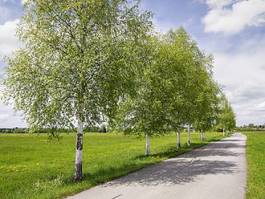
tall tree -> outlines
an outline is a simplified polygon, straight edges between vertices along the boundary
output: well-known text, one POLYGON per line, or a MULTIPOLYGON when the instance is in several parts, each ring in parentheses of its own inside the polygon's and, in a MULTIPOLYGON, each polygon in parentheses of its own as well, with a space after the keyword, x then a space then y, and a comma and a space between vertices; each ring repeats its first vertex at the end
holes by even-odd
MULTIPOLYGON (((178 84, 175 88, 181 94, 175 96, 181 96, 182 100, 181 106, 173 102, 172 102, 174 107, 172 114, 173 117, 171 122, 172 122, 177 130, 177 147, 180 147, 180 130, 181 126, 187 125, 189 127, 194 124, 196 116, 198 116, 198 110, 199 108, 198 103, 204 94, 205 98, 210 97, 212 98, 207 101, 213 100, 216 93, 214 91, 216 87, 212 82, 212 58, 201 51, 194 40, 193 41, 188 34, 183 28, 179 28, 179 29, 175 31, 171 31, 165 35, 166 41, 171 49, 168 56, 172 54, 171 58, 168 58, 168 65, 177 65, 174 67, 178 67, 178 76, 174 77, 178 79, 177 84, 178 84)), ((188 137, 190 138, 190 130, 188 130, 188 137)), ((199 113, 204 115, 204 112, 199 113)), ((191 143, 189 138, 188 143, 191 143)), ((209 103, 209 108, 211 105, 209 103)))
POLYGON ((120 129, 126 133, 133 134, 144 135, 146 139, 146 144, 145 155, 149 155, 151 151, 150 148, 150 137, 157 134, 165 133, 167 130, 167 123, 166 119, 167 113, 167 98, 165 95, 167 86, 163 83, 166 83, 167 79, 165 76, 166 68, 162 71, 159 63, 160 59, 161 43, 157 40, 158 39, 154 37, 149 40, 148 45, 144 46, 148 49, 149 58, 144 69, 143 73, 139 74, 137 83, 135 87, 135 91, 130 94, 125 96, 119 103, 119 113, 116 118, 116 128, 120 129))
POLYGON ((168 110, 169 116, 168 120, 172 130, 177 132, 177 148, 181 148, 181 128, 186 122, 189 110, 188 108, 189 106, 188 94, 190 91, 192 84, 189 80, 194 78, 194 66, 192 62, 194 54, 192 53, 194 52, 191 47, 193 43, 186 31, 181 27, 175 31, 171 30, 163 36, 164 53, 164 57, 167 59, 161 63, 162 67, 169 67, 172 81, 172 85, 170 101, 170 109, 168 110))
POLYGON ((200 86, 201 92, 196 101, 196 114, 194 118, 194 125, 196 128, 200 133, 201 142, 202 141, 204 141, 205 137, 205 131, 211 129, 216 123, 218 111, 218 100, 219 88, 217 84, 215 83, 211 77, 208 77, 205 82, 205 84, 201 84, 200 86))
POLYGON ((62 1, 50 0, 28 0, 25 6, 25 14, 22 19, 18 31, 19 37, 25 46, 8 59, 7 76, 5 80, 5 93, 7 101, 12 99, 16 108, 24 111, 28 123, 31 128, 71 128, 77 125, 76 143, 75 180, 82 180, 83 126, 99 121, 102 116, 112 117, 117 103, 122 94, 130 91, 134 84, 134 75, 141 69, 144 58, 143 48, 146 43, 146 39, 151 28, 150 13, 139 11, 139 1, 115 0, 66 0, 62 1))
POLYGON ((181 28, 176 31, 170 31, 165 35, 157 40, 153 48, 151 61, 143 74, 138 78, 140 83, 136 88, 137 90, 135 95, 128 97, 121 105, 122 114, 121 127, 126 131, 137 133, 142 132, 146 135, 146 154, 149 154, 150 150, 150 135, 167 132, 172 130, 177 131, 177 147, 180 148, 180 133, 182 126, 189 120, 187 112, 192 104, 192 100, 190 99, 194 94, 197 83, 194 79, 196 80, 200 74, 200 64, 198 67, 198 59, 196 58, 198 49, 194 42, 190 38, 183 28, 181 28))

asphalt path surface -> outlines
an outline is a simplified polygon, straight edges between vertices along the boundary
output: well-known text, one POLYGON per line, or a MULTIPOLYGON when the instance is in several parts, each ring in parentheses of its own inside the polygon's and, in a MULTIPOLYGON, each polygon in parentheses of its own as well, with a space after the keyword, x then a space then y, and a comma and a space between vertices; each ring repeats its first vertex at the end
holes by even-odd
POLYGON ((234 135, 217 142, 214 142, 208 145, 177 157, 167 160, 155 165, 147 167, 123 177, 117 179, 82 192, 76 195, 68 197, 68 199, 244 199, 245 195, 246 181, 246 163, 245 152, 246 136, 236 132, 234 135))

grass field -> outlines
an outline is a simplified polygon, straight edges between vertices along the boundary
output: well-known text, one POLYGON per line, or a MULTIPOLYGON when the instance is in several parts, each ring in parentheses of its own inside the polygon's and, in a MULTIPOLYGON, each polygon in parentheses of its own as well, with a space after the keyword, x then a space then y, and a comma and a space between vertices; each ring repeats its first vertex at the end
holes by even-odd
POLYGON ((265 197, 265 132, 258 132, 256 133, 246 133, 248 139, 247 140, 247 154, 248 170, 247 195, 247 199, 264 199, 265 197))
MULTIPOLYGON (((152 138, 151 145, 152 155, 149 157, 144 157, 145 140, 134 137, 130 137, 119 134, 85 134, 84 138, 83 161, 83 165, 85 177, 83 181, 79 183, 73 182, 75 147, 74 149, 75 139, 74 134, 64 134, 60 141, 53 140, 49 141, 47 135, 29 135, 25 134, 5 135, 0 135, 0 199, 9 199, 36 198, 40 199, 47 198, 58 198, 75 193, 98 184, 141 168, 147 165, 155 163, 165 159, 190 150, 195 147, 201 146, 212 140, 217 140, 221 138, 221 133, 206 133, 207 142, 200 143, 199 138, 199 134, 193 132, 192 137, 193 144, 189 148, 185 145, 177 152, 175 148, 176 140, 176 135, 173 134, 162 137, 152 138)), ((182 143, 186 142, 186 134, 182 134, 182 143)), ((263 146, 260 150, 265 150, 263 146)), ((252 174, 251 178, 255 177, 252 174)))

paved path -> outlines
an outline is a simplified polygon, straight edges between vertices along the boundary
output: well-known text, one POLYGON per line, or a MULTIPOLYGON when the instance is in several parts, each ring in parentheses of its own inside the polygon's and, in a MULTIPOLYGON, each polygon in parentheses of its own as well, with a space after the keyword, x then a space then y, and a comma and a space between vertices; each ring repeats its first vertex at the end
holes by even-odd
POLYGON ((126 176, 96 187, 89 189, 67 199, 243 199, 245 194, 246 178, 245 144, 246 138, 244 135, 237 133, 232 136, 221 141, 212 143, 206 146, 172 159, 169 159, 159 164, 147 167, 139 171, 130 174, 126 176))

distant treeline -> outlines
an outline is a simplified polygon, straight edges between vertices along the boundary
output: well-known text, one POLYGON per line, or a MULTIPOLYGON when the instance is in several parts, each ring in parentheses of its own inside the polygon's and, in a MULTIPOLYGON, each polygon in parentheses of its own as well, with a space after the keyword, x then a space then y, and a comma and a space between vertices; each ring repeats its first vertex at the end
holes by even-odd
POLYGON ((28 133, 28 129, 26 128, 0 128, 0 133, 28 133))
MULTIPOLYGON (((32 132, 30 129, 26 128, 21 128, 15 127, 17 128, 0 128, 0 133, 4 134, 21 133, 30 133, 28 132, 35 133, 54 133, 52 132, 61 133, 76 133, 75 130, 76 129, 50 129, 48 128, 44 129, 40 129, 32 132)), ((106 133, 107 131, 107 130, 106 126, 102 125, 104 126, 96 127, 98 126, 92 127, 88 127, 84 128, 84 132, 93 132, 106 133)))
MULTIPOLYGON (((48 133, 54 134, 52 133, 76 133, 76 129, 62 129, 64 128, 58 129, 51 129, 49 128, 41 129, 34 131, 29 130, 31 129, 25 128, 21 128, 15 127, 17 128, 0 128, 0 134, 3 133, 1 134, 23 133, 44 133, 42 134, 48 133)), ((107 133, 108 131, 106 126, 104 125, 101 126, 87 127, 84 128, 84 132, 87 133, 97 132, 98 133, 107 133)), ((209 131, 220 132, 224 131, 220 128, 216 127, 215 128, 209 129, 209 131)), ((242 128, 238 127, 237 130, 240 131, 253 131, 253 129, 247 128, 242 128)), ((262 129, 260 129, 265 131, 265 127, 262 129)), ((195 131, 195 129, 191 128, 191 130, 195 131)), ((183 129, 185 129, 184 126, 183 129)))
POLYGON ((265 128, 248 128, 244 127, 246 128, 240 127, 236 128, 237 131, 265 131, 265 128))
POLYGON ((236 130, 241 131, 265 131, 265 124, 261 125, 249 124, 248 125, 244 125, 236 128, 236 130))

